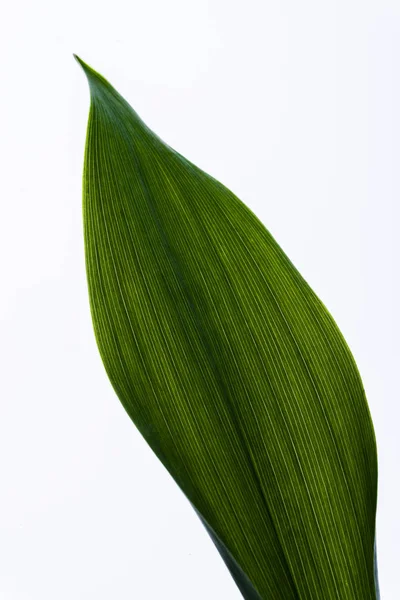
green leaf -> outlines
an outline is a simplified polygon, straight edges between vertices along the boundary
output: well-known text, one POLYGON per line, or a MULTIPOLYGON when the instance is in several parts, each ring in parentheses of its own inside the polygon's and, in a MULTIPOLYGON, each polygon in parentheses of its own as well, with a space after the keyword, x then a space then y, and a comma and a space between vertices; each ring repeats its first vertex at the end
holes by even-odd
POLYGON ((103 362, 116 392, 130 417, 197 511, 246 599, 375 599, 374 555, 377 467, 375 436, 362 384, 352 355, 331 316, 260 221, 235 195, 162 142, 105 79, 78 59, 89 79, 91 100, 85 159, 83 196, 86 263, 94 330, 103 362))

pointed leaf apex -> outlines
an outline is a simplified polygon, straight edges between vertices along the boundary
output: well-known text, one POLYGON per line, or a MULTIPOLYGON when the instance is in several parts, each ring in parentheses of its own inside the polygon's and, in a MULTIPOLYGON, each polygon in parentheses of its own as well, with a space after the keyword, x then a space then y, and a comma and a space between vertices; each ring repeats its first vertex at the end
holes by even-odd
POLYGON ((87 78, 89 85, 91 94, 93 97, 95 93, 101 89, 105 90, 105 88, 109 90, 113 89, 107 80, 86 63, 78 56, 75 54, 73 54, 74 58, 79 64, 82 68, 87 78))

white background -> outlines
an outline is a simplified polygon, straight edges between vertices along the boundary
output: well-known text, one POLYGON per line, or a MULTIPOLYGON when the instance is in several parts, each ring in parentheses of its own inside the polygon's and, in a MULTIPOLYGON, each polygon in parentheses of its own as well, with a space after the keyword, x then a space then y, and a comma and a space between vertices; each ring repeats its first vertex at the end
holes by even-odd
POLYGON ((241 597, 215 549, 187 502, 131 424, 109 384, 96 349, 89 313, 84 267, 81 210, 81 175, 89 95, 84 75, 72 57, 73 51, 105 75, 165 141, 227 185, 257 213, 334 315, 354 353, 364 381, 377 433, 380 465, 378 547, 382 600, 399 600, 400 485, 399 480, 399 334, 400 3, 396 0, 355 1, 191 0, 66 0, 9 1, 3 5, 0 29, 0 92, 1 208, 0 231, 1 290, 0 301, 0 600, 152 600, 160 598, 179 600, 233 600, 241 597))

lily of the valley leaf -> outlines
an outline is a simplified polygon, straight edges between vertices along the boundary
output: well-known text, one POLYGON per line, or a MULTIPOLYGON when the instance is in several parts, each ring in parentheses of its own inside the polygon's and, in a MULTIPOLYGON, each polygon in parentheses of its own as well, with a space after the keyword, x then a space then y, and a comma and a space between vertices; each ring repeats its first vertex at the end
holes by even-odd
POLYGON ((86 263, 94 330, 102 359, 115 391, 136 426, 188 498, 214 540, 246 600, 338 599, 375 600, 374 555, 377 467, 375 436, 362 384, 353 358, 334 320, 263 225, 234 194, 162 142, 106 80, 80 60, 90 84, 91 100, 85 159, 83 196, 86 263))

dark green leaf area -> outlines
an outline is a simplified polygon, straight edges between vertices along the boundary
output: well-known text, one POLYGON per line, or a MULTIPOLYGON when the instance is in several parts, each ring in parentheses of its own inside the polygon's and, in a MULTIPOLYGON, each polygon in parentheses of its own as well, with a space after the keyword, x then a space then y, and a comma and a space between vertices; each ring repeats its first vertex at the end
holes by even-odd
POLYGON ((84 209, 85 247, 90 300, 96 338, 107 373, 128 414, 201 516, 246 599, 339 599, 364 600, 375 598, 373 561, 375 530, 377 463, 374 432, 361 380, 351 353, 331 316, 260 221, 233 193, 175 152, 152 133, 119 94, 98 74, 83 64, 90 83, 91 99, 84 172, 84 209))

